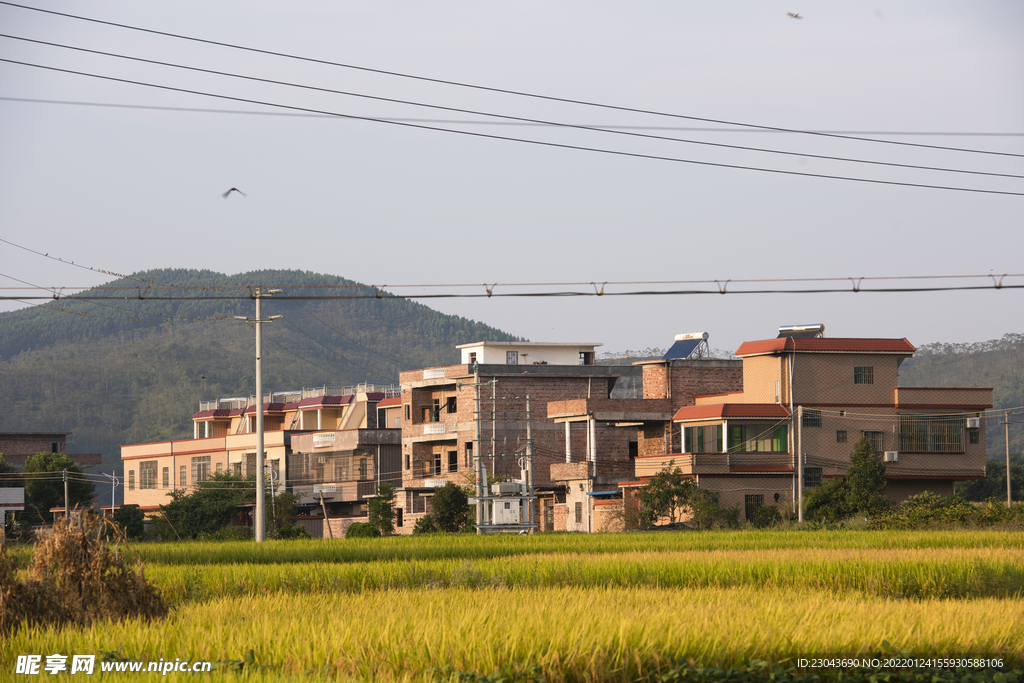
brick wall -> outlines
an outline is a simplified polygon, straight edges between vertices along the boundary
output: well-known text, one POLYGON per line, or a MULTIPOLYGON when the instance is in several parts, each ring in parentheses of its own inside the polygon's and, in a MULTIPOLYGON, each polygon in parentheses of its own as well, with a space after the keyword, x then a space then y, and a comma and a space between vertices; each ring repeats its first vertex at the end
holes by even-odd
POLYGON ((564 503, 554 503, 554 524, 553 531, 567 531, 567 505, 564 503))

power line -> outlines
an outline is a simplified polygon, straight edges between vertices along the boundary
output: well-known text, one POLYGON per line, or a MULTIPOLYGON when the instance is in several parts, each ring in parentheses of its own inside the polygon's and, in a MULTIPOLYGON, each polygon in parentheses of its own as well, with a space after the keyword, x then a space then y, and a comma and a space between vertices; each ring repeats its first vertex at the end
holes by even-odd
POLYGON ((287 319, 287 317, 282 320, 294 329, 308 338, 318 345, 347 363, 364 371, 371 374, 393 382, 395 378, 391 375, 385 375, 370 369, 355 362, 341 354, 331 349, 317 340, 287 319))
POLYGON ((24 5, 4 0, 0 0, 0 4, 63 17, 183 40, 306 62, 434 83, 530 98, 612 110, 734 126, 808 135, 814 135, 859 141, 973 153, 1018 157, 1023 155, 998 152, 864 138, 837 134, 785 128, 699 117, 565 98, 428 77, 295 55, 150 29, 24 5))
POLYGON ((294 304, 316 320, 336 333, 348 342, 384 359, 392 362, 401 368, 409 369, 412 367, 409 364, 387 356, 367 347, 348 337, 343 333, 327 323, 297 302, 293 301, 294 304))
POLYGON ((0 58, 3 62, 58 72, 171 91, 293 110, 333 115, 341 117, 446 133, 577 151, 583 151, 620 156, 720 168, 761 172, 802 177, 808 177, 894 186, 1013 196, 1024 196, 1024 192, 1019 192, 927 184, 812 173, 688 159, 569 144, 535 140, 477 132, 387 120, 269 102, 144 82, 9 59, 0 58))
MULTIPOLYGON (((566 128, 648 139, 762 153, 900 168, 1020 179, 1024 176, 1020 175, 860 159, 783 150, 777 150, 697 140, 686 139, 622 130, 611 129, 500 114, 371 95, 349 91, 345 91, 189 66, 168 62, 73 46, 0 33, 0 37, 150 64, 270 84, 412 106, 505 119, 518 122, 561 128, 566 128)), ((380 122, 395 123, 395 119, 379 119, 380 122)))
POLYGON ((293 351, 271 337, 264 334, 264 338, 270 341, 283 350, 289 353, 297 358, 318 369, 354 383, 358 383, 356 381, 349 377, 323 367, 313 362, 293 351))
MULTIPOLYGON (((240 110, 113 103, 10 97, 0 96, 0 101, 79 106, 193 113, 201 113, 327 119, 337 120, 338 117, 324 114, 310 114, 270 111, 240 110)), ((810 132, 833 134, 941 137, 1024 137, 1024 132, 936 131, 819 130, 810 132)), ((622 125, 599 123, 575 124, 581 127, 615 130, 654 130, 723 133, 788 133, 788 131, 754 128, 734 128, 712 127, 622 125)), ((419 118, 374 116, 380 120, 467 125, 523 126, 546 126, 547 124, 511 121, 419 118)))

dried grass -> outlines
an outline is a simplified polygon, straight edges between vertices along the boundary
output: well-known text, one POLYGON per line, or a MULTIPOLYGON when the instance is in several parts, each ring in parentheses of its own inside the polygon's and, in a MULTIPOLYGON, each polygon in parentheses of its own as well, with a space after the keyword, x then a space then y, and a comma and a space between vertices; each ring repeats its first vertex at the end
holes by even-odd
POLYGON ((138 555, 126 552, 124 537, 117 530, 113 544, 103 542, 104 531, 110 525, 106 520, 91 514, 83 514, 59 522, 37 544, 28 570, 20 581, 13 561, 0 550, 0 635, 12 633, 22 624, 87 626, 104 619, 117 620, 138 616, 156 618, 165 616, 168 610, 160 593, 146 581, 138 555))

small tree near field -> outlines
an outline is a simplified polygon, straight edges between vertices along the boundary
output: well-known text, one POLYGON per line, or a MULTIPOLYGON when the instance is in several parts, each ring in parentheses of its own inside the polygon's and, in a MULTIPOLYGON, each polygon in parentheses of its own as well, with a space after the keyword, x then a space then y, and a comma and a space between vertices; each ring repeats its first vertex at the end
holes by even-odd
POLYGON ((855 513, 872 514, 880 511, 888 506, 888 500, 885 495, 887 484, 885 464, 875 450, 873 445, 866 437, 857 443, 851 456, 846 478, 849 487, 847 498, 849 506, 855 513))
POLYGON ((855 446, 851 456, 845 479, 834 479, 808 493, 805 498, 804 504, 805 516, 810 519, 822 521, 838 521, 857 514, 866 515, 874 514, 888 507, 885 491, 887 485, 885 464, 875 451, 872 443, 867 439, 861 439, 855 446))
POLYGON ((684 511, 688 509, 695 485, 691 479, 684 476, 680 468, 673 468, 674 461, 670 461, 666 467, 656 475, 644 486, 639 488, 638 494, 641 510, 641 519, 644 524, 649 525, 655 523, 660 517, 668 517, 671 523, 677 522, 684 511))
POLYGON ((395 496, 394 485, 388 482, 384 482, 379 485, 377 497, 371 499, 368 506, 368 522, 383 536, 391 535, 394 531, 394 519, 395 515, 394 504, 395 496))
POLYGON ((432 501, 432 519, 438 530, 443 532, 456 533, 466 530, 469 525, 469 512, 468 497, 463 489, 454 483, 449 481, 443 487, 435 489, 432 501))

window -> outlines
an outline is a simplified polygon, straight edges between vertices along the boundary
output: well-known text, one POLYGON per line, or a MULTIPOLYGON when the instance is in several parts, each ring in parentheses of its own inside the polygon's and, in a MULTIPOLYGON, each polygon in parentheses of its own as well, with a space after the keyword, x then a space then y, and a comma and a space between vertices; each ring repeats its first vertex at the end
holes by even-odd
POLYGON ((216 472, 219 474, 223 473, 224 469, 224 463, 219 461, 216 465, 216 472))
POLYGON ((410 416, 411 412, 411 408, 410 404, 404 404, 404 414, 406 421, 408 421, 412 418, 410 416))
POLYGON ((368 458, 360 458, 358 468, 358 474, 360 480, 366 480, 368 476, 368 458))
POLYGON ((854 384, 866 384, 868 385, 873 384, 873 366, 854 366, 854 384))
POLYGON ((638 457, 638 441, 628 441, 628 455, 631 460, 638 457))
MULTIPOLYGON (((963 416, 931 416, 899 415, 899 451, 917 452, 960 453, 964 451, 964 439, 965 424, 963 416)), ((978 430, 970 430, 976 434, 978 430)))
POLYGON ((979 429, 968 429, 969 443, 972 444, 977 444, 980 442, 979 429))
POLYGON ((751 424, 729 425, 729 451, 734 453, 753 452, 772 452, 781 453, 788 452, 788 429, 786 425, 777 425, 770 423, 755 423, 751 424))
POLYGON ((425 497, 420 493, 413 492, 413 501, 412 510, 413 514, 421 513, 425 513, 425 497))
POLYGON ((162 470, 162 485, 164 489, 170 488, 170 468, 165 466, 162 470))
POLYGON ((198 456, 191 458, 192 474, 192 482, 196 483, 208 480, 210 477, 210 470, 211 456, 198 456))
POLYGON ((404 527, 403 512, 403 508, 396 508, 395 510, 396 518, 395 516, 396 522, 396 526, 400 527, 404 527))
POLYGON ((155 489, 157 477, 157 461, 140 462, 140 474, 139 489, 155 489))
POLYGON ((401 416, 396 416, 394 419, 394 428, 397 429, 401 428, 402 419, 401 416))
POLYGON ((187 485, 187 470, 185 465, 180 465, 180 476, 179 480, 180 482, 179 486, 184 489, 187 485))
POLYGON ((458 453, 455 449, 451 451, 448 451, 448 472, 458 472, 458 453))
POLYGON ((822 427, 822 416, 820 410, 808 410, 803 410, 802 425, 804 427, 822 427))
POLYGON ((518 364, 518 351, 507 351, 506 356, 506 364, 518 364))
POLYGON ((465 445, 465 467, 469 468, 473 466, 473 442, 467 442, 465 445))
POLYGON ((57 442, 52 442, 51 445, 51 453, 58 453, 59 451, 59 443, 57 442))
POLYGON ((473 365, 477 363, 477 353, 475 352, 470 352, 469 355, 469 364, 473 365))
POLYGON ((747 494, 745 497, 745 518, 749 521, 753 519, 759 509, 764 506, 764 494, 747 494))
POLYGON ((884 450, 883 437, 883 431, 863 431, 862 433, 864 438, 871 442, 873 448, 876 453, 880 453, 884 450))
POLYGON ((433 475, 441 475, 441 452, 436 452, 438 453, 434 453, 433 468, 433 475))
POLYGON ((446 412, 449 414, 453 414, 457 413, 457 397, 453 396, 447 398, 446 407, 446 412))
POLYGON ((580 351, 579 354, 579 365, 595 365, 595 352, 580 351))
POLYGON ((804 488, 815 488, 821 485, 822 477, 822 467, 804 467, 804 488))
POLYGON ((847 443, 847 430, 837 430, 836 435, 836 443, 847 443))
POLYGON ((135 471, 131 469, 128 473, 128 491, 135 491, 135 471))
POLYGON ((410 453, 406 453, 405 456, 405 469, 407 470, 411 469, 410 453))
POLYGON ((583 520, 583 502, 575 502, 575 522, 577 525, 582 524, 583 520))
POLYGON ((546 529, 551 530, 554 526, 554 501, 549 499, 544 501, 544 506, 543 504, 545 525, 546 529))

